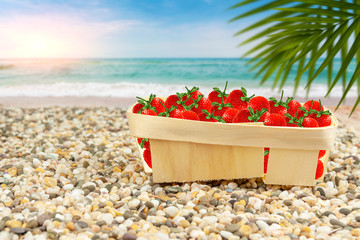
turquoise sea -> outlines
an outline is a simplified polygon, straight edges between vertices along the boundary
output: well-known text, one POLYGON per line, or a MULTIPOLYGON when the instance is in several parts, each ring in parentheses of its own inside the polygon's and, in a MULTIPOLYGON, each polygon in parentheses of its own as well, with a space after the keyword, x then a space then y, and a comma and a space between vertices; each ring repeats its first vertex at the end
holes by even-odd
MULTIPOLYGON (((208 93, 215 86, 222 88, 227 80, 229 84, 229 90, 242 87, 246 87, 251 94, 268 96, 273 95, 278 95, 278 89, 271 91, 271 82, 259 86, 261 77, 255 78, 255 74, 248 71, 252 66, 245 64, 249 59, 229 59, 225 58, 205 59, 155 59, 4 59, 0 60, 0 96, 92 96, 123 97, 146 96, 152 93, 162 96, 184 90, 184 86, 199 86, 204 93, 208 93)), ((323 97, 326 91, 326 72, 318 77, 309 94, 313 97, 323 97)), ((292 95, 293 81, 296 75, 296 68, 290 72, 285 89, 285 95, 292 95)), ((306 80, 304 77, 297 96, 305 96, 304 88, 306 80)), ((338 98, 341 94, 341 86, 339 85, 331 95, 338 98)), ((349 74, 354 71, 355 62, 348 69, 349 74)), ((335 60, 334 65, 335 69, 339 67, 340 60, 335 60)), ((348 96, 356 96, 355 90, 348 96)))

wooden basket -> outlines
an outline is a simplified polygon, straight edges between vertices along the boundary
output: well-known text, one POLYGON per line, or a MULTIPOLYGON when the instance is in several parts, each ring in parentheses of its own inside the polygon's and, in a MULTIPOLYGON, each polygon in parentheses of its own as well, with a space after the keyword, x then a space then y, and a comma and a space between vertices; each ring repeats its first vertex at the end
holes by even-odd
MULTIPOLYGON (((315 182, 315 174, 317 165, 319 150, 328 150, 332 148, 335 140, 337 124, 337 120, 332 115, 332 125, 328 127, 316 128, 307 128, 275 127, 264 126, 263 123, 243 123, 229 124, 188 120, 144 115, 132 113, 132 107, 126 112, 132 136, 150 139, 152 162, 153 182, 177 182, 200 181, 227 179, 254 178, 262 178, 266 184, 292 185, 299 185, 312 186, 315 182), (264 177, 264 147, 269 147, 270 151, 267 175, 264 177)), ((326 168, 329 151, 322 159, 326 168)), ((146 172, 151 172, 150 168, 144 163, 146 172)))

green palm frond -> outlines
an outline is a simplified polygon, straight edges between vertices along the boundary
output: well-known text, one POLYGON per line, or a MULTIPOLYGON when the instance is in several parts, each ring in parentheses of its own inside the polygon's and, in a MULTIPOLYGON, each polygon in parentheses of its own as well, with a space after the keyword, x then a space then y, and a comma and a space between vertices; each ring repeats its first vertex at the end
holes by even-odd
MULTIPOLYGON (((306 88, 308 92, 312 84, 322 72, 327 71, 327 82, 328 88, 327 97, 342 78, 343 93, 337 107, 341 105, 351 89, 356 86, 358 90, 358 96, 351 113, 352 114, 360 102, 360 0, 272 0, 263 5, 252 9, 233 18, 229 22, 237 21, 244 18, 271 10, 276 10, 276 12, 261 19, 236 33, 235 37, 255 29, 262 29, 258 33, 244 40, 239 46, 251 43, 259 39, 262 40, 246 52, 243 56, 256 55, 247 63, 252 64, 251 70, 257 70, 256 76, 262 75, 261 84, 265 83, 271 76, 275 75, 273 82, 273 89, 278 85, 281 89, 285 84, 292 68, 297 67, 297 73, 294 82, 294 95, 297 90, 304 73, 308 71, 306 88), (333 79, 333 62, 336 56, 341 56, 341 66, 333 79), (356 67, 351 76, 347 76, 347 67, 356 58, 356 67), (320 66, 315 65, 321 60, 320 66)), ((236 9, 261 1, 255 0, 243 0, 229 9, 236 9)))

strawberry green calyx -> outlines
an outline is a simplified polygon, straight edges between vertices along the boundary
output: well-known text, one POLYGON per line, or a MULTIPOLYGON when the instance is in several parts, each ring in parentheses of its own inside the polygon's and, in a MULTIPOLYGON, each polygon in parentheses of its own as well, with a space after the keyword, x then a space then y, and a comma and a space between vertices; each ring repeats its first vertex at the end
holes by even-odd
POLYGON ((193 103, 191 105, 195 108, 197 109, 199 105, 199 101, 204 97, 203 95, 199 95, 196 100, 193 100, 193 103))
POLYGON ((268 155, 269 153, 269 151, 267 150, 264 151, 264 156, 268 155))
POLYGON ((185 103, 188 99, 184 99, 183 101, 183 97, 187 95, 186 93, 178 93, 177 91, 176 95, 177 95, 179 100, 176 102, 178 104, 184 106, 186 106, 185 103))
POLYGON ((165 112, 161 112, 159 115, 159 116, 163 116, 166 115, 164 116, 169 117, 171 112, 176 109, 178 108, 175 106, 171 106, 169 110, 161 101, 160 104, 164 107, 166 111, 165 112))
POLYGON ((316 113, 317 115, 318 111, 314 109, 312 109, 313 104, 313 100, 311 100, 310 110, 308 110, 304 107, 300 107, 299 109, 303 111, 304 112, 305 112, 303 116, 304 118, 314 113, 316 113))
POLYGON ((156 112, 156 108, 152 106, 151 105, 151 101, 157 96, 154 94, 150 94, 149 99, 147 100, 139 97, 135 97, 140 100, 137 101, 144 106, 144 107, 139 110, 138 113, 140 113, 144 110, 148 109, 152 110, 156 112))
POLYGON ((288 109, 289 107, 288 105, 293 98, 292 97, 288 97, 286 101, 284 102, 282 101, 283 97, 284 91, 282 91, 280 100, 278 101, 276 98, 272 97, 268 98, 275 103, 274 106, 275 107, 283 106, 284 107, 288 109))
POLYGON ((219 98, 220 96, 223 100, 223 97, 227 97, 228 95, 227 93, 226 95, 227 84, 228 86, 228 81, 226 81, 225 87, 223 91, 222 92, 219 88, 215 87, 214 86, 213 90, 219 93, 218 96, 219 98))
POLYGON ((255 95, 254 93, 252 96, 248 97, 247 94, 247 90, 243 87, 241 87, 241 90, 244 96, 240 98, 242 101, 247 101, 245 102, 249 103, 250 99, 254 97, 255 95))
POLYGON ((329 110, 323 111, 322 108, 322 104, 320 99, 319 98, 320 108, 320 112, 319 110, 316 116, 318 118, 322 116, 323 115, 330 115, 331 117, 331 112, 329 110))
POLYGON ((255 112, 253 108, 249 107, 248 106, 249 113, 250 111, 251 116, 248 117, 248 120, 255 122, 259 122, 258 121, 265 112, 267 112, 267 109, 264 108, 260 111, 255 112))
POLYGON ((210 113, 205 109, 204 109, 201 111, 207 115, 206 118, 207 119, 212 119, 210 118, 217 120, 218 122, 227 123, 221 118, 223 117, 217 116, 215 116, 214 113, 215 110, 212 111, 214 112, 210 113))
POLYGON ((283 115, 291 120, 288 121, 289 124, 294 124, 300 126, 298 127, 302 127, 303 118, 305 117, 302 117, 298 119, 297 116, 299 108, 297 108, 296 112, 294 117, 287 113, 283 115))
POLYGON ((147 138, 143 138, 140 144, 140 147, 143 148, 144 148, 145 142, 148 142, 150 140, 147 138))

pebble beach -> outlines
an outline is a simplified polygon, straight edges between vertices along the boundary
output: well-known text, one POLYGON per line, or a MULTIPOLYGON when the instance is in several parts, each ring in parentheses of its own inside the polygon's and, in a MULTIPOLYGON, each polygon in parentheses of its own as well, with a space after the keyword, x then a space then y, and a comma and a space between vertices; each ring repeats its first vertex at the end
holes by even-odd
POLYGON ((31 108, 9 107, 0 109, 0 240, 47 240, 94 240, 117 239, 131 240, 136 239, 227 239, 231 240, 242 239, 360 239, 360 140, 358 132, 350 126, 340 122, 334 148, 331 152, 324 180, 313 187, 285 186, 265 185, 261 179, 251 179, 188 183, 158 184, 152 182, 152 175, 144 172, 135 140, 130 134, 124 109, 115 107, 43 107, 31 108))

